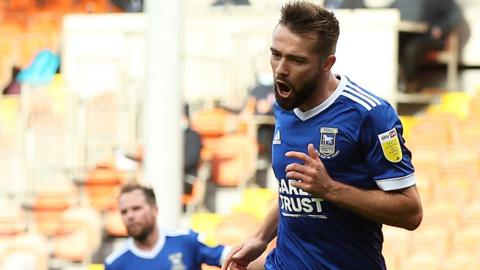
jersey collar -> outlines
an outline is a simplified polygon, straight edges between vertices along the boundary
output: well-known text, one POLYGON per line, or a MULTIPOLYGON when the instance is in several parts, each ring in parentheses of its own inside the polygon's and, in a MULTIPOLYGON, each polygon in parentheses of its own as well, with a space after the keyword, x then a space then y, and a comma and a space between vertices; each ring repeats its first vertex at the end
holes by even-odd
POLYGON ((305 121, 318 114, 326 109, 339 97, 348 81, 347 77, 343 75, 336 75, 336 77, 340 79, 340 81, 337 87, 331 95, 323 102, 317 106, 303 113, 300 109, 296 108, 293 111, 298 118, 303 121, 305 121))
POLYGON ((127 244, 131 252, 135 255, 141 258, 148 259, 152 259, 156 257, 162 249, 164 245, 165 241, 165 234, 159 228, 159 238, 156 244, 152 249, 148 251, 139 249, 135 244, 133 238, 129 237, 127 244))

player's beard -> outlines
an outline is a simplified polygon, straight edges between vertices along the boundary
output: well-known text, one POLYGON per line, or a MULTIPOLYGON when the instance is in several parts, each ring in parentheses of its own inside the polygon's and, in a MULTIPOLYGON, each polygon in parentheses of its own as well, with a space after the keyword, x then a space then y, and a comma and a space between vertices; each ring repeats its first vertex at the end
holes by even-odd
POLYGON ((282 97, 278 93, 278 89, 277 83, 274 83, 274 90, 276 101, 280 107, 281 107, 285 110, 292 110, 298 107, 304 103, 307 99, 311 97, 317 87, 318 83, 317 78, 313 78, 305 83, 305 84, 298 88, 295 87, 287 81, 283 80, 291 86, 291 95, 287 98, 282 97))
POLYGON ((127 228, 128 235, 135 239, 136 241, 140 242, 144 242, 152 232, 154 227, 154 225, 152 224, 145 224, 139 231, 135 231, 128 227, 127 228))

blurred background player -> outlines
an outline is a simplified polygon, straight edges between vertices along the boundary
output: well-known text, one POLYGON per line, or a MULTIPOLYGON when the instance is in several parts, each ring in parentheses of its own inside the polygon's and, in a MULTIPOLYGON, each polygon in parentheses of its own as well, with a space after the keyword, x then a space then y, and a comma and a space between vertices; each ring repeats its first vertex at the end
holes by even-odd
POLYGON ((155 195, 152 189, 137 184, 131 183, 122 187, 118 201, 119 210, 124 224, 130 237, 123 247, 119 250, 112 253, 105 261, 105 270, 112 270, 164 269, 177 269, 200 270, 203 263, 210 265, 220 266, 228 249, 221 245, 212 247, 205 245, 200 239, 198 234, 190 230, 180 231, 175 231, 165 230, 158 227, 157 222, 158 206, 157 208, 155 195))

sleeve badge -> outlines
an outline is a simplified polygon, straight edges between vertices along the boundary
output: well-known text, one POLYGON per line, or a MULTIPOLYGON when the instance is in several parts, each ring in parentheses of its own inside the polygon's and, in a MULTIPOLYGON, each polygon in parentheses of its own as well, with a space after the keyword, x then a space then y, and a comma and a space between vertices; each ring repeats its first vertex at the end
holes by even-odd
POLYGON ((391 162, 394 163, 400 162, 402 159, 402 151, 400 143, 397 132, 395 128, 393 128, 390 130, 385 132, 378 135, 379 140, 382 148, 383 153, 386 159, 391 162))

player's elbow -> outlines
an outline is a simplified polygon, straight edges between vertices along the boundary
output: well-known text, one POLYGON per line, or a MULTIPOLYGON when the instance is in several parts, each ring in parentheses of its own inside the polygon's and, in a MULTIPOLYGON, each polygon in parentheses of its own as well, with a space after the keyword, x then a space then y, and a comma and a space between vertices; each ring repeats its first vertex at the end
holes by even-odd
POLYGON ((408 230, 412 231, 418 228, 423 218, 423 213, 421 207, 420 207, 413 213, 408 217, 404 225, 404 228, 408 230))

